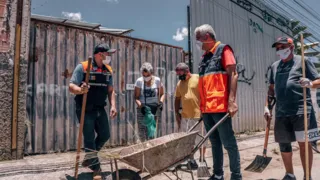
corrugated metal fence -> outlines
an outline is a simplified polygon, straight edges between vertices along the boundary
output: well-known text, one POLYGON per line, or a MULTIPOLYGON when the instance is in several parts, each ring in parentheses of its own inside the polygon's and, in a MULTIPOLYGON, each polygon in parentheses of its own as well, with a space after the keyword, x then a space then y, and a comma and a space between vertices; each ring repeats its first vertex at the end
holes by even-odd
MULTIPOLYGON (((236 132, 253 131, 265 128, 265 122, 263 116, 263 112, 267 91, 266 75, 268 72, 268 67, 277 59, 275 50, 270 47, 277 37, 284 35, 289 30, 285 27, 280 25, 281 18, 262 4, 258 4, 259 1, 251 0, 190 0, 191 18, 191 33, 192 35, 196 27, 205 24, 210 24, 214 28, 218 40, 231 45, 235 53, 240 73, 237 94, 237 99, 239 111, 233 121, 233 125, 236 132), (267 13, 279 19, 270 18, 267 13)), ((195 43, 195 36, 192 36, 193 44, 192 46, 193 58, 193 71, 198 72, 198 66, 202 52, 197 47, 195 43)))
POLYGON ((111 129, 111 138, 108 142, 108 145, 125 145, 133 143, 137 140, 135 133, 137 129, 136 110, 136 105, 134 99, 134 92, 131 90, 127 90, 136 80, 140 75, 139 69, 142 63, 147 61, 152 63, 155 69, 155 75, 160 76, 165 86, 166 95, 166 99, 161 121, 162 125, 162 135, 170 133, 174 131, 174 109, 173 102, 174 88, 177 81, 175 73, 173 70, 175 65, 183 60, 183 52, 182 48, 121 36, 115 36, 97 31, 68 27, 61 24, 55 24, 33 20, 31 21, 30 43, 30 53, 28 69, 27 106, 28 118, 30 122, 29 134, 30 144, 26 153, 44 153, 71 150, 76 149, 76 142, 78 131, 75 112, 74 100, 74 96, 69 93, 68 86, 70 77, 75 66, 81 61, 85 60, 88 56, 92 56, 94 46, 103 41, 107 42, 113 48, 119 49, 113 57, 112 64, 114 71, 114 86, 116 93, 116 104, 118 111, 118 115, 114 120, 109 120, 111 129))

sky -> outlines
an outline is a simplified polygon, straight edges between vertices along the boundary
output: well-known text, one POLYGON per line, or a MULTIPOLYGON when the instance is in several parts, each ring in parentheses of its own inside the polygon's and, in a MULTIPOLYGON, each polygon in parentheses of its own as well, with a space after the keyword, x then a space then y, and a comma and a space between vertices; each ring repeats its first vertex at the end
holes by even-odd
MULTIPOLYGON (((187 36, 188 32, 187 25, 187 7, 191 0, 32 0, 32 13, 42 15, 67 18, 84 21, 91 23, 100 23, 103 27, 125 29, 134 29, 130 36, 168 44, 182 47, 187 51, 187 36)), ((315 18, 293 3, 293 0, 270 0, 276 2, 283 10, 288 8, 278 1, 283 1, 291 5, 296 8, 305 15, 306 19, 293 12, 297 19, 302 19, 307 26, 309 26, 319 33, 319 37, 316 35, 320 41, 320 25, 320 16, 315 18), (310 18, 314 23, 308 21, 310 18)), ((320 0, 303 0, 303 3, 308 5, 318 12, 317 10, 320 9, 320 0)), ((281 12, 285 14, 287 12, 281 12)))
POLYGON ((65 17, 77 20, 81 20, 91 23, 100 23, 103 27, 119 29, 134 29, 130 36, 144 39, 168 44, 181 47, 187 50, 187 36, 188 32, 187 27, 187 7, 189 4, 190 0, 31 0, 32 5, 31 10, 32 14, 35 14, 58 17, 65 17))

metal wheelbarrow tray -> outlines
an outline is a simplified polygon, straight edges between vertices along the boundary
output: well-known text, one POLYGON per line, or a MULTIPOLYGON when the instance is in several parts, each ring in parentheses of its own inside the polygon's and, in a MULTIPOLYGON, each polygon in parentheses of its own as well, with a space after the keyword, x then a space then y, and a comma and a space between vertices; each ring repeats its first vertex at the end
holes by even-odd
POLYGON ((141 172, 147 172, 151 175, 155 175, 165 170, 173 165, 177 162, 183 160, 191 154, 194 148, 196 137, 199 131, 193 131, 195 132, 187 133, 183 132, 170 134, 159 138, 147 141, 140 144, 133 145, 122 149, 117 152, 113 152, 120 155, 119 160, 133 167, 141 170, 141 172))
MULTIPOLYGON (((191 158, 194 154, 216 129, 222 123, 229 117, 228 112, 223 118, 210 129, 204 137, 199 134, 198 131, 192 131, 202 120, 201 118, 194 126, 190 128, 188 132, 175 133, 134 145, 120 149, 121 150, 114 151, 110 154, 109 158, 111 161, 111 170, 112 172, 111 177, 107 178, 109 180, 110 178, 120 180, 127 179, 134 180, 138 180, 142 178, 138 174, 146 172, 149 174, 141 179, 144 179, 148 179, 157 174, 163 173, 169 168, 174 167, 191 158), (137 172, 127 169, 118 169, 117 160, 119 160, 141 171, 137 172), (196 136, 201 136, 202 140, 197 144, 195 144, 196 136), (116 172, 113 171, 113 165, 112 161, 114 161, 116 172)), ((182 170, 191 174, 192 179, 194 179, 192 171, 188 171, 182 170)), ((172 173, 179 179, 180 179, 176 174, 172 173)), ((177 169, 174 171, 177 172, 177 169)))

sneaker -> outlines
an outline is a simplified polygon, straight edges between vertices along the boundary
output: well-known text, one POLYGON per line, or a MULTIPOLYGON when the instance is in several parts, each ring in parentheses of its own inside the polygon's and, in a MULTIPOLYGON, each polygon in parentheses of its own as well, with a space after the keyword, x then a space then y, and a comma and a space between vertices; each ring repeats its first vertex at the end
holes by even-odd
POLYGON ((291 177, 290 175, 286 174, 282 180, 296 180, 296 177, 291 177))
MULTIPOLYGON (((195 170, 198 169, 198 165, 196 161, 193 159, 192 159, 187 162, 190 164, 191 170, 195 170)), ((187 165, 189 168, 188 164, 187 165)))
POLYGON ((317 146, 317 141, 312 141, 311 144, 312 149, 316 152, 319 153, 320 153, 320 152, 317 146))
POLYGON ((222 176, 213 175, 207 180, 224 180, 224 177, 222 176))
POLYGON ((102 170, 97 170, 93 171, 93 180, 102 180, 101 171, 102 170))

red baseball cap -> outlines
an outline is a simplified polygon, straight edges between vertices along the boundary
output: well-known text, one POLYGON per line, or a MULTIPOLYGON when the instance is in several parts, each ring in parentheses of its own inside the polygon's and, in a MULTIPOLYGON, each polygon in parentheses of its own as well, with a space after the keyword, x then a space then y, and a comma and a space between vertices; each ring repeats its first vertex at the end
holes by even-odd
POLYGON ((275 41, 277 42, 273 43, 272 48, 273 48, 278 44, 293 44, 293 39, 292 39, 288 37, 280 37, 275 41))

